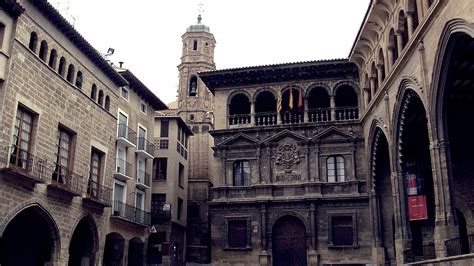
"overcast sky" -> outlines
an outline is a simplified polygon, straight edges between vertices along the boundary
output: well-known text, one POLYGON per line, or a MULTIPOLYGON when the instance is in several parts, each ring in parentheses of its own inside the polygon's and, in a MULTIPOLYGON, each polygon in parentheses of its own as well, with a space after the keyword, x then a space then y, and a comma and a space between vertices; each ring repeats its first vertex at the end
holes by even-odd
POLYGON ((198 4, 203 3, 202 23, 208 26, 216 39, 215 62, 218 69, 339 58, 347 58, 368 6, 369 0, 170 0, 166 1, 156 0, 49 0, 99 52, 105 53, 110 46, 116 50, 110 58, 117 66, 119 61, 124 61, 123 67, 130 69, 137 77, 165 103, 174 102, 178 85, 178 66, 180 62, 182 44, 181 37, 188 26, 197 23, 198 4))

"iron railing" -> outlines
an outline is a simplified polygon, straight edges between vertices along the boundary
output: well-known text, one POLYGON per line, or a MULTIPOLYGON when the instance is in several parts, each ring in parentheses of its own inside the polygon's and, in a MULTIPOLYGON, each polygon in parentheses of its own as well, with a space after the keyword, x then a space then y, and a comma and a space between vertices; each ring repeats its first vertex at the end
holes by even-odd
POLYGON ((48 166, 47 160, 39 158, 35 156, 27 151, 22 149, 15 145, 11 145, 9 153, 9 161, 8 168, 14 171, 24 175, 38 180, 42 182, 46 182, 50 172, 50 168, 48 166))
POLYGON ((122 159, 118 158, 116 158, 116 173, 119 173, 129 177, 133 176, 132 175, 132 165, 126 161, 122 159))
POLYGON ((458 237, 453 239, 450 239, 445 241, 445 245, 447 253, 447 256, 455 256, 465 254, 474 253, 474 234, 473 234, 462 237, 458 237))
POLYGON ((119 138, 123 138, 136 145, 136 132, 132 129, 127 126, 128 125, 122 124, 118 124, 117 137, 119 138))
POLYGON ((157 223, 165 220, 169 220, 171 218, 171 214, 170 205, 168 204, 162 204, 158 205, 152 206, 151 215, 151 219, 153 223, 157 223), (166 205, 166 209, 165 207, 166 205))
POLYGON ((237 114, 235 115, 230 115, 228 116, 229 120, 229 125, 246 124, 250 124, 250 119, 251 121, 250 114, 237 114))
POLYGON ((255 116, 256 120, 255 124, 259 126, 264 125, 276 125, 277 123, 277 113, 275 112, 262 112, 260 113, 256 113, 255 116))
POLYGON ((53 169, 51 184, 56 187, 66 190, 79 195, 82 193, 82 184, 83 176, 75 173, 69 170, 65 167, 55 162, 52 167, 53 169))
POLYGON ((104 186, 95 181, 91 179, 88 180, 87 193, 87 198, 93 199, 106 205, 111 205, 111 201, 112 189, 104 186))
POLYGON ((150 225, 150 221, 151 217, 150 213, 130 205, 129 205, 117 200, 113 200, 113 211, 112 216, 115 216, 123 218, 132 222, 141 224, 146 225, 150 225))
POLYGON ((151 155, 155 154, 154 153, 154 145, 149 141, 145 138, 144 137, 141 137, 137 138, 138 143, 137 148, 137 150, 141 150, 146 152, 151 155))
POLYGON ((147 186, 150 187, 150 174, 145 172, 146 171, 141 170, 137 170, 137 177, 136 181, 138 184, 142 184, 147 186))

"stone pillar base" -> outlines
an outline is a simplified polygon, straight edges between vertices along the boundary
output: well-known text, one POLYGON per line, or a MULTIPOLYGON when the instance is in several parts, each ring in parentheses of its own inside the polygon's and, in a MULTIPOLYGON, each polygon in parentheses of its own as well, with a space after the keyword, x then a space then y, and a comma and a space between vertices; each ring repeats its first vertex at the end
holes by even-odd
POLYGON ((445 225, 441 226, 439 225, 435 227, 434 234, 434 239, 436 255, 437 258, 442 258, 447 256, 447 253, 446 248, 444 242, 446 240, 455 238, 459 236, 459 230, 457 226, 451 225, 445 225))
POLYGON ((395 241, 396 259, 396 264, 399 265, 404 264, 405 262, 405 251, 411 249, 411 244, 409 240, 405 239, 396 239, 395 241))
POLYGON ((271 256, 267 251, 263 250, 259 255, 259 261, 260 265, 271 265, 271 256))
POLYGON ((318 255, 315 250, 311 250, 308 255, 309 265, 314 266, 315 266, 319 265, 318 256, 318 255))
POLYGON ((377 265, 384 265, 385 263, 385 249, 382 247, 372 247, 372 259, 374 264, 377 265))

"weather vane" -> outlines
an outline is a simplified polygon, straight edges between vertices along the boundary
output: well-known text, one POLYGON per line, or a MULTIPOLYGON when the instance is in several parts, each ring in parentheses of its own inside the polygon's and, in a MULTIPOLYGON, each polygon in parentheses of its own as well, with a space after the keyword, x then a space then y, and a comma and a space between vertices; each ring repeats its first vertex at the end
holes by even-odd
POLYGON ((203 12, 205 12, 203 8, 204 5, 201 1, 198 5, 198 11, 200 16, 203 12))

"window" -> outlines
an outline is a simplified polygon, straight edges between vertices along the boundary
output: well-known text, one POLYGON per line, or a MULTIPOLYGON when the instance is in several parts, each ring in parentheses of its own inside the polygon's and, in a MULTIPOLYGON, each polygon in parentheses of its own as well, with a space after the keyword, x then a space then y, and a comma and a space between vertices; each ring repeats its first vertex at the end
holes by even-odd
POLYGON ((110 97, 107 95, 105 98, 104 108, 108 111, 110 111, 110 97))
POLYGON ((151 211, 152 215, 156 215, 161 213, 163 211, 163 207, 166 202, 166 194, 158 193, 153 193, 152 196, 151 207, 151 211))
POLYGON ((127 100, 128 102, 129 96, 129 92, 127 88, 125 87, 121 87, 121 97, 127 100))
POLYGON ((47 42, 44 40, 43 40, 40 45, 39 56, 42 61, 46 62, 47 57, 48 47, 47 42))
POLYGON ((5 24, 4 24, 0 22, 0 49, 2 49, 3 45, 5 30, 5 24))
POLYGON ((251 239, 249 226, 250 224, 250 218, 234 217, 226 217, 226 233, 224 234, 226 238, 225 244, 225 249, 247 249, 251 248, 251 239))
POLYGON ((350 214, 346 215, 342 214, 330 214, 329 221, 329 246, 339 247, 348 246, 352 247, 357 245, 356 229, 355 223, 356 219, 355 214, 350 214))
POLYGON ((185 159, 187 159, 187 135, 185 131, 184 127, 178 127, 177 134, 177 152, 185 159))
POLYGON ((91 90, 91 96, 90 96, 92 100, 96 101, 97 95, 97 88, 96 84, 93 84, 91 90))
POLYGON ((147 107, 145 102, 144 104, 143 100, 140 104, 140 111, 145 114, 147 114, 147 107))
POLYGON ((179 165, 179 177, 178 184, 182 189, 184 186, 184 167, 180 162, 179 165))
POLYGON ((183 208, 183 201, 182 199, 178 197, 178 208, 177 215, 178 215, 177 219, 180 220, 182 218, 183 208))
POLYGON ((102 90, 99 90, 98 97, 98 104, 101 106, 103 106, 104 96, 104 94, 102 90))
POLYGON ((56 147, 56 154, 55 152, 56 160, 55 167, 52 178, 55 181, 59 183, 66 183, 65 176, 68 170, 70 170, 72 154, 73 154, 73 137, 72 133, 61 127, 59 127, 57 132, 56 147))
POLYGON ((80 71, 78 71, 76 77, 76 79, 75 86, 80 89, 81 88, 82 88, 83 79, 82 74, 82 72, 80 71))
POLYGON ((146 133, 146 129, 140 126, 138 128, 138 145, 137 149, 142 150, 146 150, 147 146, 146 133))
POLYGON ((197 50, 198 42, 197 40, 193 40, 193 50, 196 51, 197 50))
POLYGON ((37 32, 31 32, 30 37, 29 46, 28 46, 30 50, 34 52, 35 53, 36 51, 38 39, 38 37, 36 33, 37 32))
POLYGON ((52 69, 55 69, 56 65, 57 57, 57 51, 54 49, 51 50, 49 61, 48 64, 52 69))
POLYGON ((10 159, 10 164, 11 164, 24 169, 28 166, 28 155, 30 152, 32 136, 33 120, 33 114, 23 108, 19 106, 17 110, 16 119, 12 139, 12 151, 10 159))
POLYGON ((128 139, 128 116, 125 114, 119 111, 118 116, 118 135, 116 136, 121 137, 127 139, 128 139))
POLYGON ((88 180, 87 194, 90 195, 94 197, 98 197, 99 190, 99 186, 101 182, 102 173, 102 169, 103 153, 98 150, 94 148, 92 148, 91 153, 90 169, 89 182, 88 180))
POLYGON ((167 158, 155 158, 153 161, 153 180, 166 180, 167 178, 167 158))
POLYGON ((64 77, 66 64, 66 61, 64 57, 61 57, 60 60, 58 69, 58 73, 63 77, 64 77))
POLYGON ((68 68, 67 77, 67 81, 70 81, 68 82, 73 83, 74 77, 74 75, 75 69, 73 64, 70 64, 68 68))
POLYGON ((236 186, 249 186, 250 184, 250 166, 249 161, 235 161, 233 165, 233 185, 236 186))
POLYGON ((328 182, 341 182, 345 181, 345 161, 343 157, 339 155, 337 156, 332 156, 328 157, 326 161, 327 173, 327 178, 328 182))
POLYGON ((189 84, 189 96, 197 96, 197 77, 195 76, 191 76, 189 84))
POLYGON ((160 133, 160 137, 166 137, 166 139, 169 135, 169 121, 167 120, 162 120, 161 122, 160 133))
POLYGON ((136 194, 136 206, 134 206, 138 209, 143 210, 144 208, 144 193, 141 191, 137 191, 136 194))
POLYGON ((116 180, 115 179, 113 194, 114 194, 113 211, 113 215, 118 216, 124 216, 125 214, 125 205, 124 205, 126 189, 125 183, 120 182, 116 180))

